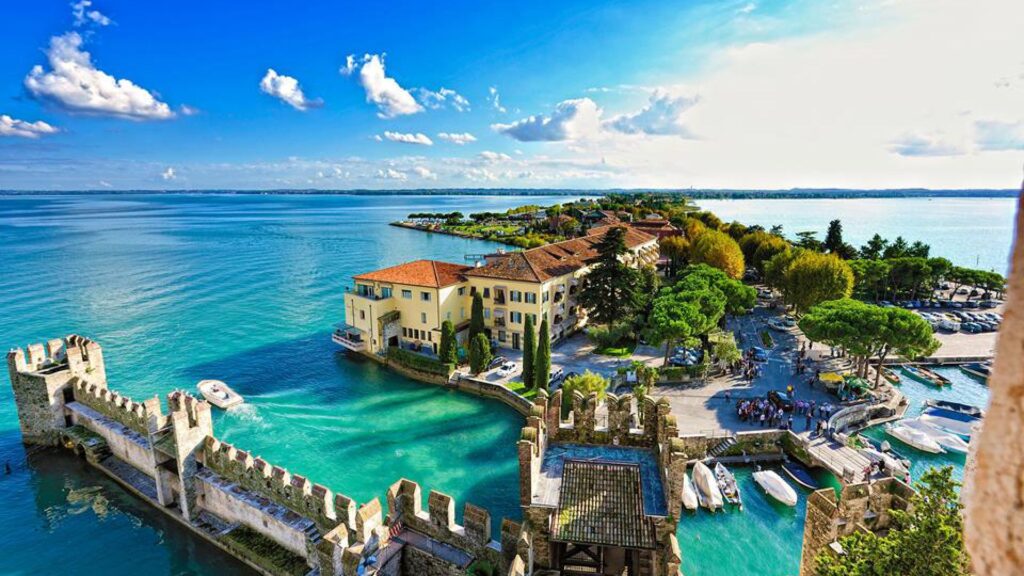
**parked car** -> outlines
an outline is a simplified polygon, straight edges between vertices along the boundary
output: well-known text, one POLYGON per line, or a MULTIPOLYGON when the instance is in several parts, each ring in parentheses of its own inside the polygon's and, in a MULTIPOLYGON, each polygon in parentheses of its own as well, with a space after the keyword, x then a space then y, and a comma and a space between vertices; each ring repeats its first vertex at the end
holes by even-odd
POLYGON ((508 361, 502 364, 496 373, 501 377, 508 377, 512 375, 518 368, 516 363, 508 361))
POLYGON ((787 331, 787 327, 785 323, 779 319, 773 318, 768 320, 767 324, 770 329, 778 331, 787 331))
POLYGON ((776 408, 780 408, 785 411, 792 411, 793 407, 793 402, 790 396, 785 392, 773 390, 768 392, 767 398, 776 408))
POLYGON ((491 361, 488 366, 488 370, 493 369, 499 367, 508 361, 507 357, 501 356, 495 356, 491 361))
POLYGON ((752 356, 755 362, 767 362, 768 358, 768 351, 763 348, 758 347, 754 347, 752 356))
POLYGON ((964 307, 968 308, 975 309, 979 308, 980 304, 976 301, 970 300, 972 301, 967 301, 964 303, 964 307))
POLYGON ((953 332, 958 332, 961 327, 961 323, 956 321, 950 320, 946 320, 940 323, 940 327, 945 330, 953 332))
POLYGON ((565 374, 562 368, 556 368, 551 374, 549 382, 553 385, 563 380, 565 376, 565 374))
POLYGON ((982 300, 984 301, 980 302, 980 306, 984 308, 994 308, 1000 305, 998 301, 990 300, 982 300))
POLYGON ((969 322, 962 325, 962 331, 970 333, 977 333, 982 331, 981 325, 971 322, 969 322))

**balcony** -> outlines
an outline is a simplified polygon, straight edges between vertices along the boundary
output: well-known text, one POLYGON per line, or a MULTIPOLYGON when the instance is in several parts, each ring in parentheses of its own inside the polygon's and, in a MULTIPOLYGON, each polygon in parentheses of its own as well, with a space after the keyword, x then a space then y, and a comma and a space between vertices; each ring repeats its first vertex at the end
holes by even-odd
POLYGON ((365 291, 356 289, 356 288, 349 287, 345 289, 346 294, 349 294, 370 300, 377 301, 384 300, 390 298, 390 296, 386 296, 388 297, 378 295, 370 291, 365 291))
POLYGON ((495 293, 494 297, 494 301, 493 299, 495 305, 503 305, 506 303, 506 299, 503 293, 495 293))
POLYGON ((338 325, 332 334, 332 341, 341 346, 351 351, 358 352, 366 351, 367 343, 364 338, 364 331, 349 325, 338 325))
POLYGON ((493 318, 493 325, 496 327, 502 327, 506 326, 506 319, 503 317, 497 317, 497 316, 493 318))

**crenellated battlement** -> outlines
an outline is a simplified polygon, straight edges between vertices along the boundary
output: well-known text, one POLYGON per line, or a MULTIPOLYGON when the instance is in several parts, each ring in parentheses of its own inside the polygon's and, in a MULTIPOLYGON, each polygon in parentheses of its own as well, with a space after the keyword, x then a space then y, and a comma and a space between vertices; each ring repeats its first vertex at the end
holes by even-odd
POLYGON ((577 391, 573 392, 568 420, 561 418, 563 394, 559 389, 549 396, 545 391, 539 391, 529 414, 526 427, 536 430, 537 447, 542 449, 546 435, 553 441, 586 444, 631 446, 652 448, 666 444, 678 435, 677 423, 667 399, 663 398, 656 400, 649 397, 637 399, 631 394, 606 394, 607 418, 603 421, 598 416, 598 408, 602 403, 595 392, 585 396, 577 391))
POLYGON ((65 371, 73 375, 98 383, 105 383, 106 380, 102 349, 98 343, 82 336, 73 334, 61 339, 52 339, 44 343, 29 344, 24 350, 17 348, 12 349, 7 353, 8 369, 11 374, 32 374, 47 375, 65 371))
POLYGON ((355 501, 341 494, 335 495, 323 485, 311 482, 302 475, 294 474, 281 467, 272 465, 262 458, 253 456, 248 452, 210 436, 205 441, 203 460, 204 464, 222 477, 313 520, 322 532, 331 531, 341 522, 355 532, 355 501))
POLYGON ((72 382, 75 400, 143 435, 148 434, 151 418, 158 422, 165 420, 157 397, 142 403, 134 401, 129 397, 101 386, 75 378, 72 382))
POLYGON ((180 420, 182 426, 195 429, 212 429, 212 421, 211 406, 207 401, 199 399, 183 390, 176 390, 167 395, 168 407, 171 419, 180 420))

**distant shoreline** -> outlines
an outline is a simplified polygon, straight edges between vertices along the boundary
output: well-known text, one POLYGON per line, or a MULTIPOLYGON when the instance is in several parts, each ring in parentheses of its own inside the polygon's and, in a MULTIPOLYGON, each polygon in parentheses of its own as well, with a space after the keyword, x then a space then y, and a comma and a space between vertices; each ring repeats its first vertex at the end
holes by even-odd
POLYGON ((639 194, 643 193, 676 194, 698 200, 798 199, 868 199, 891 198, 1016 198, 1021 192, 1014 189, 999 190, 989 189, 955 189, 941 190, 919 189, 798 189, 776 190, 700 189, 446 189, 378 190, 361 189, 349 190, 138 190, 26 191, 0 190, 0 196, 85 195, 270 195, 349 196, 564 196, 568 197, 597 196, 615 193, 620 194, 639 194))

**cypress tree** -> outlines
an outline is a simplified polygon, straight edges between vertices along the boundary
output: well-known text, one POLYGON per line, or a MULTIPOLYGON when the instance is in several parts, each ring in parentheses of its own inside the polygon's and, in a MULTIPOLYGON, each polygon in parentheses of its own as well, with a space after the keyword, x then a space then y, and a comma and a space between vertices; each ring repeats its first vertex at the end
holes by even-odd
POLYGON ((536 337, 531 314, 527 314, 525 322, 523 345, 523 356, 522 361, 523 365, 522 374, 522 380, 526 389, 534 388, 534 360, 536 341, 536 337))
POLYGON ((491 360, 490 344, 485 334, 480 333, 472 340, 470 348, 470 368, 473 374, 478 374, 484 371, 487 367, 491 360))
POLYGON ((453 364, 458 364, 458 358, 456 336, 454 326, 451 321, 446 320, 442 323, 441 332, 441 340, 439 350, 439 357, 442 362, 453 364))
POLYGON ((471 317, 469 329, 469 338, 471 343, 475 339, 477 335, 484 332, 483 301, 480 293, 476 291, 473 295, 471 310, 471 317))
POLYGON ((547 318, 544 318, 541 323, 538 337, 537 350, 534 359, 534 381, 538 390, 547 390, 550 378, 551 359, 550 354, 550 341, 548 323, 547 318))

